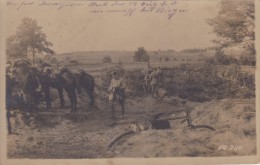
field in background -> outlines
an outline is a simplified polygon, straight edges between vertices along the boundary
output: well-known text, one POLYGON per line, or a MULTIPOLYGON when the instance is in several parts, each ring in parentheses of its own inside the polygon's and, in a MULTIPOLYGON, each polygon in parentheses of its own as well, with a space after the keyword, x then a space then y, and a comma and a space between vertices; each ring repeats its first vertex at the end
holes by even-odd
MULTIPOLYGON (((119 63, 121 63, 125 70, 142 69, 147 67, 147 62, 133 62, 134 51, 90 51, 88 52, 76 52, 72 53, 58 54, 53 56, 63 65, 69 66, 69 68, 75 71, 78 69, 82 69, 87 72, 94 75, 98 74, 101 70, 106 68, 113 67, 119 63), (112 63, 102 63, 102 59, 106 56, 110 56, 112 60, 112 63), (78 64, 66 64, 62 63, 66 60, 66 57, 73 61, 74 60, 78 62, 78 64)), ((194 66, 194 67, 199 66, 205 62, 205 61, 213 56, 213 52, 201 53, 188 53, 184 52, 166 51, 157 52, 148 52, 150 57, 150 63, 152 67, 156 67, 160 66, 162 68, 174 68, 179 66, 179 65, 188 63, 194 66), (165 61, 165 57, 169 57, 169 61, 165 61), (161 57, 161 62, 160 60, 161 57)), ((247 72, 251 74, 255 74, 255 67, 249 66, 241 66, 242 71, 247 72)))
MULTIPOLYGON (((87 52, 80 52, 66 53, 53 56, 63 65, 69 66, 73 70, 82 69, 91 74, 95 75, 99 73, 102 69, 110 67, 114 67, 116 64, 121 63, 126 70, 141 69, 147 67, 147 62, 133 62, 134 51, 91 51, 87 52), (102 59, 106 56, 110 56, 112 60, 112 63, 102 63, 102 59), (67 60, 66 59, 74 60, 78 62, 78 64, 61 63, 67 60)), ((206 55, 201 53, 183 53, 172 51, 159 51, 161 52, 154 51, 148 52, 150 59, 150 63, 152 67, 157 67, 159 66, 163 68, 173 68, 178 66, 181 64, 190 63, 195 66, 201 64, 207 59, 212 56, 212 52, 206 55), (170 61, 165 61, 166 56, 170 61), (161 57, 161 62, 160 60, 161 57)))
MULTIPOLYGON (((72 59, 82 60, 87 60, 87 63, 100 63, 103 57, 108 56, 112 57, 112 62, 116 63, 116 62, 120 61, 125 62, 133 62, 133 57, 135 53, 134 51, 87 51, 83 52, 75 52, 60 54, 55 55, 55 57, 60 58, 67 57, 67 56, 71 58, 72 59)), ((193 61, 206 59, 213 56, 213 52, 211 51, 203 53, 198 52, 194 53, 185 52, 167 51, 148 51, 147 53, 149 54, 151 63, 152 62, 157 61, 159 61, 160 57, 164 60, 166 56, 167 57, 168 57, 170 61, 180 61, 191 60, 193 61)), ((83 62, 86 63, 85 61, 83 62)))

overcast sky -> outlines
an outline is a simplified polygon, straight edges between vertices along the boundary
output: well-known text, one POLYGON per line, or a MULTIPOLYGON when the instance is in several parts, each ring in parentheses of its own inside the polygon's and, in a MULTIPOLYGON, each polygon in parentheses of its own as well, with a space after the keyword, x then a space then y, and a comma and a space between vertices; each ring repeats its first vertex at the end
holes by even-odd
POLYGON ((139 47, 142 46, 149 50, 160 50, 172 49, 179 50, 187 48, 202 48, 212 46, 211 41, 215 35, 210 33, 212 30, 210 26, 204 21, 209 18, 213 18, 217 14, 219 7, 219 3, 216 1, 178 1, 175 8, 187 10, 187 12, 181 13, 177 12, 169 21, 166 14, 151 14, 135 13, 130 17, 124 16, 122 13, 96 14, 88 12, 93 9, 87 6, 68 8, 66 8, 59 10, 53 7, 39 7, 36 5, 27 6, 17 10, 17 6, 9 6, 6 11, 7 16, 6 27, 7 36, 14 34, 23 17, 27 17, 37 19, 38 25, 43 27, 43 30, 46 34, 48 40, 54 44, 53 49, 58 53, 77 51, 113 50, 135 50, 139 47))

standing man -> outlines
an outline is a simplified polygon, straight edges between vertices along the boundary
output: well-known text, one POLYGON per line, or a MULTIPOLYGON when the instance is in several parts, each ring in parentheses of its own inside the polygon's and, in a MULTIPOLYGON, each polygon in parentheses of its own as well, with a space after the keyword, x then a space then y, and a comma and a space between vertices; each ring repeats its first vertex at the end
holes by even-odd
POLYGON ((6 112, 7 122, 8 134, 12 134, 11 124, 10 120, 11 116, 10 112, 12 103, 12 89, 14 85, 15 81, 14 77, 12 77, 11 68, 11 66, 8 66, 6 69, 6 112))
POLYGON ((154 96, 154 94, 157 98, 158 92, 158 88, 159 82, 161 78, 161 74, 162 72, 160 68, 161 67, 156 67, 158 68, 154 68, 152 73, 151 74, 150 78, 151 80, 152 92, 152 96, 154 96))
POLYGON ((157 83, 157 87, 158 89, 161 84, 162 80, 162 72, 160 66, 158 66, 156 71, 157 83))
POLYGON ((109 89, 109 101, 112 101, 114 97, 114 92, 116 87, 122 87, 122 78, 120 78, 119 74, 117 72, 113 72, 112 74, 112 78, 109 89))
POLYGON ((150 88, 150 84, 151 78, 150 80, 150 75, 152 71, 152 69, 150 65, 150 64, 149 60, 148 63, 147 67, 144 71, 145 88, 146 92, 148 95, 150 92, 151 86, 150 88))
POLYGON ((157 75, 156 70, 158 69, 154 68, 153 71, 150 76, 151 81, 152 95, 152 96, 157 95, 157 83, 158 79, 157 81, 157 75))
POLYGON ((123 86, 122 82, 123 78, 120 78, 119 74, 117 72, 113 72, 112 74, 112 78, 109 89, 109 101, 111 104, 112 118, 115 118, 115 113, 114 102, 117 101, 120 103, 122 112, 122 116, 124 116, 125 107, 124 106, 125 95, 123 86))

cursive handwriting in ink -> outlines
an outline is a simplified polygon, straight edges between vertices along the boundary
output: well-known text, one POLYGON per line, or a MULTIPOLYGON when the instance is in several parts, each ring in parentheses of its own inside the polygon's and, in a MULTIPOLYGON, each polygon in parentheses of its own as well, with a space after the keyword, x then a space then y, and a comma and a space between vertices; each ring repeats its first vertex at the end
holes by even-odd
POLYGON ((36 2, 30 1, 31 2, 24 1, 22 2, 18 5, 17 10, 19 10, 23 7, 26 6, 30 6, 34 4, 36 2))
POLYGON ((189 11, 183 8, 179 8, 177 4, 178 0, 172 0, 150 1, 152 0, 146 1, 143 0, 139 1, 93 1, 95 0, 89 1, 76 1, 68 0, 60 1, 44 0, 40 1, 32 0, 24 0, 20 2, 14 2, 11 0, 7 0, 7 7, 13 7, 17 10, 27 7, 31 6, 44 7, 54 9, 58 11, 64 9, 64 8, 79 7, 86 9, 87 12, 94 14, 109 13, 120 14, 124 16, 128 16, 130 17, 134 15, 141 14, 159 14, 165 16, 168 20, 172 20, 175 15, 179 13, 184 13, 189 11))

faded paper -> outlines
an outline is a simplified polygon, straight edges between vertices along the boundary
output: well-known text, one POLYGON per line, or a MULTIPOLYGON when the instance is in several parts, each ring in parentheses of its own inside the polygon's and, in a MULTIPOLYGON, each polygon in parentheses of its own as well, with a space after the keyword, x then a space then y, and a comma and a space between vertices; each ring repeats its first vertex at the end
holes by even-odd
MULTIPOLYGON (((5 101, 5 92, 0 95, 2 99, 1 106, 1 163, 6 164, 28 163, 35 164, 71 164, 75 163, 82 164, 88 163, 99 164, 131 164, 135 163, 144 164, 169 164, 178 163, 182 164, 221 163, 255 163, 259 161, 258 153, 259 145, 259 88, 258 60, 259 56, 259 12, 260 0, 255 0, 255 43, 257 63, 255 67, 244 67, 245 72, 250 72, 255 78, 256 95, 251 97, 223 97, 222 99, 205 97, 196 98, 197 94, 188 93, 184 96, 184 90, 190 92, 193 84, 200 82, 195 77, 190 89, 182 86, 187 80, 179 78, 187 73, 188 76, 199 74, 195 68, 202 66, 204 61, 214 56, 214 52, 211 48, 216 45, 211 41, 217 38, 207 20, 216 17, 220 9, 220 1, 201 0, 143 1, 86 1, 82 0, 46 1, 31 0, 27 1, 5 1, 1 0, 1 90, 5 91, 5 68, 8 60, 6 51, 8 38, 16 33, 22 19, 26 17, 37 21, 37 25, 41 27, 42 32, 46 34, 46 40, 52 43, 51 49, 55 52, 53 56, 58 62, 52 62, 52 68, 58 68, 63 65, 75 73, 80 70, 84 70, 95 78, 95 102, 93 108, 89 104, 90 100, 88 94, 82 89, 82 95, 77 95, 78 101, 78 112, 70 113, 70 102, 67 94, 64 90, 65 108, 61 109, 56 90, 51 88, 52 109, 46 112, 44 100, 40 106, 39 115, 42 120, 36 120, 33 115, 26 113, 37 124, 23 123, 24 114, 16 109, 12 110, 12 122, 15 134, 7 135, 5 101), (206 125, 207 128, 192 129, 177 121, 170 121, 171 128, 166 130, 149 129, 140 131, 122 139, 114 144, 110 149, 106 147, 114 138, 129 128, 128 125, 140 123, 150 115, 162 112, 169 112, 183 108, 192 109, 191 114, 193 125, 206 125), (126 79, 127 89, 126 93, 125 116, 121 118, 120 106, 116 104, 115 111, 116 119, 111 119, 109 96, 109 86, 112 72, 115 67, 122 67, 125 75, 132 73, 133 77, 126 79), (161 68, 164 76, 157 80, 163 85, 158 87, 159 94, 155 97, 143 88, 144 81, 143 76, 147 67, 148 62, 134 62, 135 51, 142 47, 146 50, 150 58, 150 64, 152 68, 161 68), (181 66, 194 66, 190 72, 183 67, 170 81, 171 70, 166 73, 167 69, 177 68, 181 66), (244 115, 248 111, 254 111, 255 115, 246 119, 244 115), (132 80, 141 81, 134 88, 132 80), (109 57, 111 61, 107 62, 104 57, 109 57), (165 91, 168 95, 160 97, 165 91), (168 85, 173 84, 172 91, 168 85), (210 131, 212 127, 216 131, 210 131), (134 76, 140 75, 139 79, 134 76), (17 119, 19 115, 21 119, 17 119)), ((238 59, 243 52, 237 47, 227 52, 238 59)), ((182 117, 186 113, 175 112, 164 118, 182 117)), ((226 74, 232 67, 223 68, 221 73, 226 74)), ((41 59, 44 55, 35 53, 35 59, 41 59)), ((32 54, 28 53, 27 57, 32 60, 32 54)), ((235 88, 233 85, 226 88, 235 88)))

